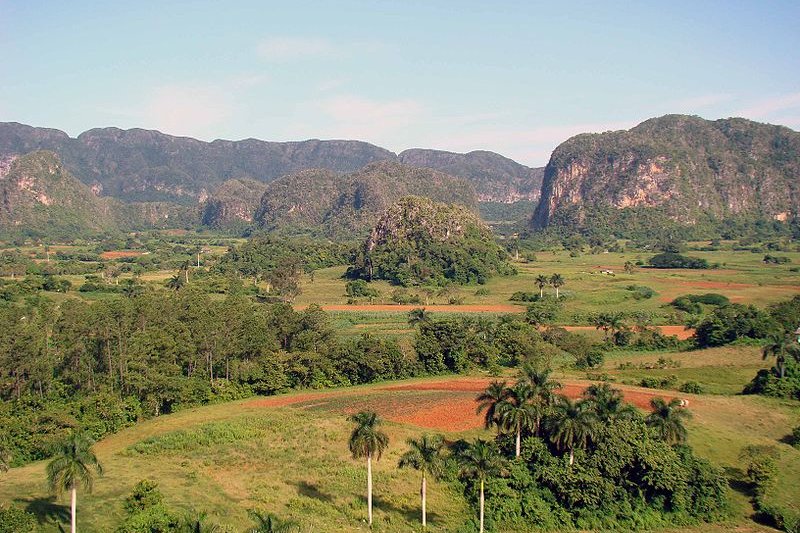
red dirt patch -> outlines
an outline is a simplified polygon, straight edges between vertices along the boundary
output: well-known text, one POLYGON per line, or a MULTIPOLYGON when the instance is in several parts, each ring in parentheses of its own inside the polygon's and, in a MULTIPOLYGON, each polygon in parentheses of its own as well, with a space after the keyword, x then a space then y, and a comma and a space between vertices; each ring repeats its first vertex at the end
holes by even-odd
MULTIPOLYGON (((414 392, 431 391, 442 391, 442 396, 403 397, 390 395, 365 398, 366 391, 345 389, 338 391, 316 392, 269 397, 248 402, 246 406, 263 407, 282 407, 338 397, 355 397, 355 401, 342 410, 349 413, 368 406, 389 420, 442 431, 458 432, 483 427, 483 417, 476 413, 477 404, 473 398, 493 380, 486 378, 453 378, 444 380, 383 386, 372 390, 377 392, 408 391, 414 392)), ((641 409, 649 409, 651 398, 662 397, 669 401, 675 394, 615 384, 615 388, 622 390, 625 400, 641 409)), ((593 382, 572 380, 565 383, 560 393, 572 399, 579 398, 583 392, 593 382)), ((321 404, 310 404, 297 407, 310 408, 321 404)))
POLYGON ((120 250, 118 251, 107 251, 100 254, 101 258, 106 259, 112 259, 133 257, 137 257, 144 254, 140 251, 126 250, 120 250))

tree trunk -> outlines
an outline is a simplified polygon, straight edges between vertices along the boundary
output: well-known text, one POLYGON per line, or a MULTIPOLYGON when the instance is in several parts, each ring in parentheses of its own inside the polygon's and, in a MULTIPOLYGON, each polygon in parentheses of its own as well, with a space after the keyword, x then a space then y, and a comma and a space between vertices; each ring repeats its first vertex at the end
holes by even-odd
POLYGON ((426 479, 424 472, 423 472, 421 489, 422 507, 422 526, 424 530, 427 524, 426 517, 426 490, 427 486, 426 479))
POLYGON ((574 450, 571 446, 570 451, 570 458, 569 463, 571 467, 574 463, 574 450))
POLYGON ((367 468, 368 472, 367 487, 368 513, 368 523, 371 529, 373 523, 372 502, 372 474, 371 453, 368 453, 367 458, 367 468))
POLYGON ((554 288, 556 289, 556 299, 560 298, 559 297, 559 289, 558 287, 554 288))
POLYGON ((71 489, 71 533, 76 533, 76 507, 77 497, 76 488, 74 485, 71 489))
POLYGON ((543 287, 540 286, 540 299, 543 298, 543 287))
POLYGON ((484 479, 481 480, 480 491, 480 533, 484 533, 484 479))
POLYGON ((517 427, 516 438, 516 458, 519 458, 521 454, 521 427, 517 427))

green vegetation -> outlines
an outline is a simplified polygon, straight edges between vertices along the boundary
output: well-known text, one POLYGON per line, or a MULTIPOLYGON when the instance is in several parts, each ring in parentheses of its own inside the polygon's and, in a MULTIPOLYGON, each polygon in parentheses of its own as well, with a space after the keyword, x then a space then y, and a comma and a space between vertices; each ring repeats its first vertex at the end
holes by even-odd
POLYGON ((707 261, 701 258, 696 258, 684 256, 680 254, 669 252, 663 252, 648 259, 648 263, 651 267, 669 269, 677 268, 694 269, 705 269, 709 268, 707 261))
POLYGON ((495 243, 488 228, 471 212, 462 207, 439 204, 420 197, 405 197, 390 207, 383 216, 358 255, 350 275, 367 279, 384 279, 403 286, 420 284, 445 285, 448 281, 460 284, 478 283, 483 284, 495 274, 510 274, 514 272, 507 260, 506 252, 495 243))

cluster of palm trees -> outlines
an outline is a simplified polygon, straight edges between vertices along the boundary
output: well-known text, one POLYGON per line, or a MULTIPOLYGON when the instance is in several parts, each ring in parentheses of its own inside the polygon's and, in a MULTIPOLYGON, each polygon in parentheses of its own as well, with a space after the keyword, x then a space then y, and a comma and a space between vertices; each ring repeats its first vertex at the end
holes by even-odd
POLYGON ((552 286, 555 290, 556 299, 559 299, 559 288, 565 285, 565 280, 559 273, 555 273, 549 277, 543 274, 536 277, 535 282, 540 291, 540 298, 542 298, 544 289, 547 286, 552 286))
MULTIPOLYGON (((423 529, 427 529, 427 483, 429 477, 438 478, 443 474, 446 458, 446 448, 444 438, 440 435, 423 434, 419 439, 409 439, 407 442, 409 449, 399 458, 398 467, 415 469, 421 473, 421 520, 423 529)), ((367 489, 368 523, 371 528, 373 523, 372 502, 372 458, 379 459, 388 446, 388 437, 380 428, 383 420, 373 411, 362 411, 349 418, 355 425, 349 440, 349 447, 353 457, 359 459, 367 458, 367 489)), ((479 439, 467 447, 460 455, 459 471, 462 476, 480 483, 480 533, 484 532, 484 483, 490 477, 501 473, 505 460, 498 452, 494 443, 479 439)))
MULTIPOLYGON (((575 450, 587 448, 601 425, 614 420, 637 417, 638 413, 634 407, 625 403, 621 392, 606 383, 592 385, 584 391, 582 398, 573 400, 554 392, 561 388, 561 384, 551 379, 549 369, 541 370, 527 363, 522 368, 522 378, 510 387, 504 382, 494 381, 476 399, 479 413, 484 412, 485 428, 497 427, 498 432, 515 435, 515 457, 520 458, 522 434, 528 434, 547 438, 560 450, 569 454, 569 464, 573 466, 575 459, 575 450)), ((651 402, 652 413, 645 418, 647 425, 654 428, 659 437, 671 444, 683 443, 686 439, 685 421, 691 413, 683 408, 679 399, 675 398, 668 402, 660 398, 653 398, 651 402)))

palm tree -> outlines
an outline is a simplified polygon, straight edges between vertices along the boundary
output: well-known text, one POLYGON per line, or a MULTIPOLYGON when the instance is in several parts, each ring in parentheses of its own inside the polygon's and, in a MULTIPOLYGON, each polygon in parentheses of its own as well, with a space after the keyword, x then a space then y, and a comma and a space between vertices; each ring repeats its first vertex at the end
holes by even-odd
POLYGON ((554 407, 553 417, 550 421, 550 439, 560 449, 569 451, 569 464, 574 465, 574 451, 576 447, 585 448, 590 440, 595 435, 597 418, 595 414, 588 408, 586 402, 578 401, 573 402, 564 396, 560 396, 554 407))
POLYGON ((523 429, 536 429, 536 425, 541 417, 541 405, 533 402, 534 397, 532 388, 526 382, 522 381, 507 390, 505 397, 497 406, 498 417, 502 428, 508 432, 514 432, 516 437, 515 444, 515 457, 519 459, 521 452, 521 436, 523 429))
POLYGON ((545 286, 549 285, 550 281, 546 275, 540 274, 535 280, 536 285, 539 287, 540 291, 540 298, 543 298, 543 290, 545 286))
POLYGON ((497 421, 498 414, 497 410, 500 403, 505 399, 508 389, 505 382, 493 381, 487 388, 487 389, 476 397, 475 401, 480 402, 475 413, 480 413, 486 411, 484 418, 484 425, 486 429, 491 428, 497 421))
POLYGON ((674 398, 668 403, 661 397, 651 399, 650 405, 653 411, 646 419, 647 425, 654 428, 662 440, 670 444, 676 444, 685 442, 687 437, 687 432, 684 424, 684 420, 691 418, 691 413, 682 407, 680 399, 674 398))
POLYGON ((635 269, 635 265, 632 261, 628 260, 624 264, 623 268, 625 272, 625 273, 629 274, 633 273, 635 269))
MULTIPOLYGON (((788 335, 783 336, 777 335, 771 335, 768 340, 762 351, 764 361, 770 357, 776 357, 776 369, 781 379, 785 377, 785 370, 786 356, 798 350, 797 345, 792 336, 788 335)), ((795 355, 796 359, 800 360, 799 356, 795 355)))
POLYGON ((608 383, 590 385, 583 393, 584 399, 593 410, 598 418, 602 422, 606 422, 617 419, 636 417, 637 412, 635 408, 623 401, 623 396, 620 390, 612 388, 608 383))
POLYGON ((502 471, 504 464, 503 458, 499 453, 494 444, 484 440, 477 440, 462 453, 460 458, 461 462, 460 471, 461 475, 473 479, 477 479, 480 483, 480 533, 484 533, 484 509, 485 505, 484 488, 485 480, 492 476, 499 475, 502 471))
POLYGON ((168 288, 176 291, 182 288, 186 283, 183 277, 178 274, 174 275, 167 281, 166 286, 168 288))
POLYGON ((249 513, 256 524, 254 528, 250 529, 250 533, 290 533, 299 531, 299 524, 292 520, 283 520, 273 513, 266 513, 250 509, 249 513))
POLYGON ((444 466, 444 458, 442 453, 444 444, 443 436, 437 435, 429 435, 425 434, 418 440, 411 439, 407 440, 410 449, 401 456, 398 464, 399 468, 413 468, 421 472, 422 476, 421 485, 421 515, 423 530, 427 527, 426 511, 427 473, 436 478, 441 477, 444 466))
POLYGON ((562 388, 562 384, 550 378, 552 370, 548 368, 541 369, 531 362, 525 362, 521 368, 521 376, 528 381, 533 391, 534 395, 542 405, 547 406, 552 405, 556 397, 554 391, 562 388))
POLYGON ((98 475, 102 475, 102 468, 91 448, 93 443, 86 435, 79 433, 73 433, 68 439, 56 448, 52 459, 46 469, 49 486, 58 496, 68 489, 71 493, 71 532, 76 533, 76 519, 77 487, 81 486, 90 492, 94 476, 91 469, 95 470, 98 475))
POLYGON ((416 326, 417 324, 430 321, 430 313, 424 308, 415 308, 410 311, 408 317, 408 323, 412 326, 416 326))
POLYGON ((549 280, 550 284, 555 288, 556 294, 556 299, 560 298, 559 297, 559 288, 565 285, 565 280, 561 275, 556 273, 551 276, 549 280))
POLYGON ((366 457, 368 474, 367 483, 368 515, 368 521, 370 528, 373 522, 372 509, 372 457, 375 456, 378 461, 388 445, 388 436, 378 428, 383 422, 374 411, 363 411, 349 417, 349 421, 356 423, 349 440, 349 448, 354 459, 366 457))

